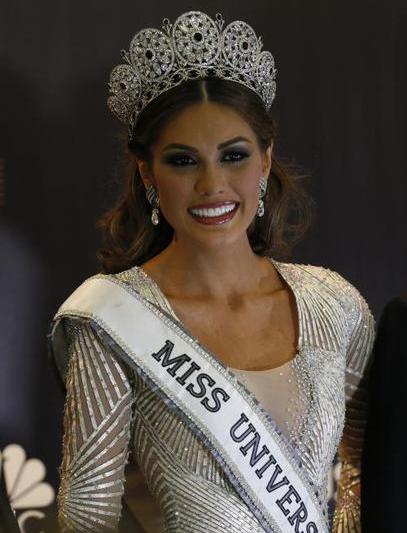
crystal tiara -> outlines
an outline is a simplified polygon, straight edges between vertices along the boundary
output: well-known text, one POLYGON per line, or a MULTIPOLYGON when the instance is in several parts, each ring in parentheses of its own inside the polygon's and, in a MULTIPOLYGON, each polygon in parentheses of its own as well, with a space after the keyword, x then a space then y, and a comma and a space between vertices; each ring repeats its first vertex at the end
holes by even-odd
POLYGON ((142 29, 131 40, 129 51, 122 50, 123 63, 116 66, 111 72, 108 85, 110 92, 107 102, 110 109, 117 118, 128 126, 130 140, 139 114, 151 101, 164 92, 188 80, 209 77, 216 77, 240 83, 253 90, 262 100, 268 111, 275 97, 276 89, 275 79, 277 72, 272 54, 268 51, 261 51, 263 45, 261 36, 257 37, 252 27, 245 22, 238 20, 231 22, 223 30, 224 20, 219 12, 214 20, 201 11, 189 11, 179 16, 172 25, 168 19, 163 19, 162 30, 151 28, 142 29))

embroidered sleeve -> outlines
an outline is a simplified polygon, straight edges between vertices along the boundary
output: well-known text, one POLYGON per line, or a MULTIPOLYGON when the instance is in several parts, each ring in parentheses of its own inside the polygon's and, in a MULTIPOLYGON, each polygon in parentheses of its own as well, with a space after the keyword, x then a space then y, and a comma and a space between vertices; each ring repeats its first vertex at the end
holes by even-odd
POLYGON ((333 533, 361 532, 360 503, 361 458, 367 413, 367 381, 371 363, 371 355, 374 338, 375 325, 373 317, 366 302, 353 286, 351 289, 354 303, 349 313, 350 321, 349 327, 350 333, 347 356, 345 388, 346 402, 345 424, 342 439, 339 447, 340 475, 337 491, 337 503, 334 516, 333 527, 333 533))
POLYGON ((59 469, 60 483, 57 498, 59 524, 62 532, 84 532, 117 531, 122 505, 122 497, 124 490, 124 470, 128 460, 128 447, 131 429, 132 411, 132 387, 124 364, 115 359, 102 343, 88 323, 82 322, 74 326, 69 349, 69 365, 66 380, 66 397, 63 421, 63 459, 59 469))

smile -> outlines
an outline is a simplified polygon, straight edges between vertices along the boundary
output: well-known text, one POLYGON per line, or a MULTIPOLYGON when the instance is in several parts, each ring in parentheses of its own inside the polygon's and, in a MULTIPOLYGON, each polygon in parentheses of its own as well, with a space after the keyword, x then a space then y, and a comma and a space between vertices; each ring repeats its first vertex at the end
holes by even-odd
POLYGON ((204 224, 222 224, 231 220, 234 216, 239 206, 238 203, 234 202, 212 207, 197 207, 188 209, 188 211, 194 218, 197 221, 204 224))

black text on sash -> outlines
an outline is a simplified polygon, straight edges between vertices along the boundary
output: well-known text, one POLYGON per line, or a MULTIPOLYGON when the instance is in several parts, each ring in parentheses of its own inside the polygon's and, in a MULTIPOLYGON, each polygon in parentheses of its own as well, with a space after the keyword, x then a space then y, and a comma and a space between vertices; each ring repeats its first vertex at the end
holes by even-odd
MULTIPOLYGON (((295 533, 318 533, 318 529, 315 523, 308 520, 308 511, 298 492, 283 471, 283 469, 271 453, 268 446, 264 444, 260 434, 245 413, 241 413, 240 417, 229 429, 231 444, 239 445, 240 452, 244 457, 248 457, 249 464, 254 471, 259 481, 266 484, 266 490, 275 497, 275 503, 286 518, 288 527, 295 533)), ((219 414, 223 404, 229 400, 230 396, 222 387, 216 386, 216 380, 206 372, 198 372, 202 369, 191 357, 185 353, 173 356, 174 343, 167 339, 165 343, 157 352, 151 353, 152 357, 164 367, 175 382, 186 389, 192 397, 199 399, 207 412, 219 414)))

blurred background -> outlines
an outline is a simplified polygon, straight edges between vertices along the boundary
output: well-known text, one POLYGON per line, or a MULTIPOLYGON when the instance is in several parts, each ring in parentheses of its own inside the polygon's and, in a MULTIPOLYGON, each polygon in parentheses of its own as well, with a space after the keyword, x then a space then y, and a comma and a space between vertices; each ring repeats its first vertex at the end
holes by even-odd
POLYGON ((111 69, 120 62, 120 50, 127 48, 133 35, 143 27, 159 27, 163 17, 173 20, 184 11, 198 9, 214 16, 219 10, 228 22, 239 18, 247 21, 264 40, 264 48, 274 53, 277 69, 277 95, 272 107, 279 126, 279 136, 274 147, 276 155, 296 163, 312 176, 309 187, 317 205, 317 220, 307 238, 297 248, 293 260, 328 267, 339 272, 359 289, 377 319, 388 300, 406 289, 407 114, 406 109, 407 78, 405 69, 407 6, 405 0, 379 1, 267 0, 236 3, 231 0, 189 2, 181 0, 165 1, 47 0, 36 2, 2 0, 0 18, 0 279, 0 449, 5 457, 11 453, 17 466, 36 458, 35 484, 15 485, 10 496, 20 517, 28 508, 42 509, 24 517, 26 531, 55 531, 55 499, 62 444, 62 416, 64 397, 47 357, 46 336, 49 323, 60 304, 84 279, 98 271, 95 256, 100 240, 94 223, 114 199, 122 174, 122 126, 106 108, 107 82, 111 69))

